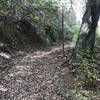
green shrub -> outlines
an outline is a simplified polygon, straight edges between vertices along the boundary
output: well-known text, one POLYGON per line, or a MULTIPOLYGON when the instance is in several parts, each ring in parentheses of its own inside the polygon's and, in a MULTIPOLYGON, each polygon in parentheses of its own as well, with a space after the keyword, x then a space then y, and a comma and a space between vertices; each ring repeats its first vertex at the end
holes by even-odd
POLYGON ((92 83, 94 86, 95 84, 97 83, 95 82, 100 80, 98 77, 98 76, 95 71, 95 67, 94 69, 91 65, 92 65, 92 60, 89 59, 85 57, 86 58, 80 58, 80 61, 77 67, 76 74, 77 74, 77 78, 82 81, 88 83, 92 83))
POLYGON ((65 96, 66 100, 88 100, 88 91, 84 91, 80 90, 82 91, 75 90, 71 90, 67 92, 65 96))

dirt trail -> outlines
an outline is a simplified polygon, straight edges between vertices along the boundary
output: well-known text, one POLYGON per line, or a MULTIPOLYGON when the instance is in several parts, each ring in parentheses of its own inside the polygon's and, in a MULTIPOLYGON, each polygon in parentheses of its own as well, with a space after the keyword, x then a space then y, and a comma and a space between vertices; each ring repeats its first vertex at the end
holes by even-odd
MULTIPOLYGON (((54 47, 49 51, 37 51, 33 53, 31 52, 26 53, 22 52, 18 52, 19 56, 16 57, 13 61, 14 64, 11 69, 7 70, 7 73, 6 71, 2 72, 2 76, 0 80, 0 100, 65 100, 60 93, 63 92, 67 91, 71 88, 73 88, 73 84, 72 77, 69 73, 69 69, 68 66, 64 67, 61 66, 65 60, 66 59, 62 57, 61 47, 54 47)), ((69 47, 70 49, 70 44, 66 46, 66 52, 69 47)))

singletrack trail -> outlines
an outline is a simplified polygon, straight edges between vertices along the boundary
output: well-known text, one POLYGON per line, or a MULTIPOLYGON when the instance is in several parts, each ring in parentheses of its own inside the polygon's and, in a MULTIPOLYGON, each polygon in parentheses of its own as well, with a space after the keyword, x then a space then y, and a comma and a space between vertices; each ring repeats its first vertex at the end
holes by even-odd
MULTIPOLYGON (((17 52, 18 56, 15 57, 12 61, 11 68, 7 70, 4 70, 1 74, 2 77, 0 77, 0 100, 65 100, 63 96, 60 95, 60 92, 68 91, 71 88, 73 88, 73 83, 71 73, 70 75, 68 66, 63 67, 62 65, 66 59, 62 57, 62 48, 60 47, 54 47, 50 50, 46 51, 25 52, 17 52)), ((66 45, 65 47, 65 51, 66 51, 72 46, 70 45, 66 45)))

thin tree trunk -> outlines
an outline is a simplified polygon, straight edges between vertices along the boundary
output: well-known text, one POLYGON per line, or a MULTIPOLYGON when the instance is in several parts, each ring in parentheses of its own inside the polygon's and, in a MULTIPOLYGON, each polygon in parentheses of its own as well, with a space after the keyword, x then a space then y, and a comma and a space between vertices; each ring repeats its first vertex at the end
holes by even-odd
POLYGON ((64 47, 64 13, 62 8, 62 48, 63 56, 65 56, 64 47))

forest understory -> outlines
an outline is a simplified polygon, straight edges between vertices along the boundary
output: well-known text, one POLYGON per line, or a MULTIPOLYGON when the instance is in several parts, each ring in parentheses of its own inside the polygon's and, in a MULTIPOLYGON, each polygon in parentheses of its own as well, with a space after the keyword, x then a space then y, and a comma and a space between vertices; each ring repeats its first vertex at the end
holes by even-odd
MULTIPOLYGON (((63 91, 63 92, 68 90, 73 87, 72 75, 70 74, 69 73, 69 69, 67 65, 66 67, 60 66, 64 63, 65 59, 66 58, 63 58, 61 50, 61 47, 54 47, 50 50, 34 51, 24 52, 26 51, 19 51, 15 53, 15 57, 10 59, 11 58, 7 59, 0 56, 1 60, 0 61, 2 68, 1 70, 0 68, 0 100, 60 100, 64 99, 63 96, 60 95, 59 92, 63 91), (3 65, 5 66, 2 66, 3 65)), ((66 50, 70 50, 71 49, 70 45, 66 45, 66 50)))
POLYGON ((100 20, 99 22, 100 16, 100 0, 0 0, 0 100, 100 100, 100 20))
POLYGON ((85 88, 80 81, 77 81, 74 73, 74 69, 72 66, 72 61, 71 57, 73 48, 71 44, 70 43, 65 45, 65 51, 66 57, 63 57, 62 52, 62 47, 60 46, 55 46, 46 50, 46 49, 39 50, 33 51, 32 49, 28 51, 23 50, 21 51, 16 51, 11 58, 11 55, 7 55, 6 53, 0 53, 0 66, 2 66, 0 70, 0 100, 81 100, 80 97, 83 96, 89 99, 86 100, 98 100, 100 99, 99 95, 100 85, 99 83, 97 87, 88 88, 85 88))

